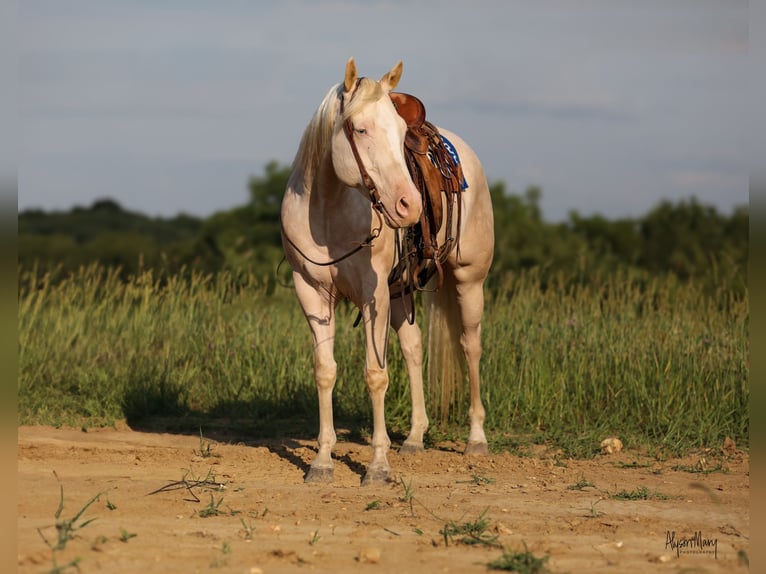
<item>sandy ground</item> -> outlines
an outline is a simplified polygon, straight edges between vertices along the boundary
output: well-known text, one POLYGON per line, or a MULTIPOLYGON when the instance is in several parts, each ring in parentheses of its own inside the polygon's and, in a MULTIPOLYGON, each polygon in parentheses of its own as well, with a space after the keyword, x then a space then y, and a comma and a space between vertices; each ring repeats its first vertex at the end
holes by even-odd
POLYGON ((586 461, 560 460, 542 451, 536 457, 520 457, 505 453, 480 458, 462 456, 459 444, 442 444, 419 455, 390 455, 397 483, 360 487, 360 478, 372 452, 365 443, 338 443, 334 484, 305 485, 302 478, 314 454, 314 441, 295 440, 203 441, 197 436, 132 431, 123 424, 115 428, 85 431, 44 427, 18 428, 18 572, 42 573, 77 561, 80 572, 139 573, 233 572, 243 574, 291 572, 482 572, 508 548, 548 558, 545 566, 552 572, 745 572, 750 549, 750 456, 730 446, 680 459, 659 461, 627 451, 586 461), (445 525, 457 527, 486 520, 485 538, 493 544, 466 544, 460 535, 443 536, 445 525), (57 542, 56 522, 72 521, 75 530, 63 549, 52 551, 57 542), (649 492, 647 500, 619 500, 612 496, 620 491, 637 492, 649 492), (708 473, 692 473, 674 466, 714 470, 708 473), (56 519, 63 487, 63 508, 56 519), (101 495, 74 520, 89 501, 101 495))

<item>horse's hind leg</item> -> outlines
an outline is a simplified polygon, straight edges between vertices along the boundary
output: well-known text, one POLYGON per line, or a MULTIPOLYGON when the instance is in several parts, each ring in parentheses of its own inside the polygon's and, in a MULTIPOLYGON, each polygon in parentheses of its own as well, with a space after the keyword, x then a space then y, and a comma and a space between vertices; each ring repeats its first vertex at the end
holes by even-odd
POLYGON ((392 325, 397 332, 401 350, 406 363, 408 374, 412 408, 411 421, 411 428, 407 438, 400 448, 400 453, 416 453, 424 450, 423 439, 429 425, 425 405, 423 386, 423 357, 422 336, 418 323, 408 324, 405 310, 400 301, 394 300, 391 304, 392 325))
POLYGON ((331 456, 331 452, 336 442, 333 419, 332 394, 336 378, 337 369, 333 354, 335 331, 335 316, 333 304, 325 294, 318 292, 304 281, 300 275, 295 272, 294 277, 297 294, 311 329, 314 343, 314 376, 318 394, 319 410, 319 422, 318 451, 304 479, 306 483, 319 482, 332 482, 334 465, 331 456))
POLYGON ((457 282, 456 287, 462 325, 461 344, 466 360, 468 370, 470 389, 470 401, 469 412, 470 430, 465 454, 472 454, 483 455, 488 454, 488 445, 484 430, 485 410, 481 400, 480 391, 480 361, 482 353, 481 334, 481 323, 484 305, 483 281, 472 281, 464 283, 457 282))

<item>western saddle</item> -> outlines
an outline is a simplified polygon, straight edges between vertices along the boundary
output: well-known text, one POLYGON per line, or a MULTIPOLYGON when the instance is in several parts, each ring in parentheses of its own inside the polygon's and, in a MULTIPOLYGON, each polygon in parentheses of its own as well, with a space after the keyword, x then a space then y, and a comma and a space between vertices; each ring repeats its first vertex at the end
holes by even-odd
MULTIPOLYGON (((434 275, 438 275, 438 282, 430 289, 438 290, 443 282, 442 265, 452 250, 458 246, 461 220, 461 201, 459 195, 467 187, 461 166, 456 154, 448 149, 448 144, 435 126, 426 120, 425 105, 416 97, 405 93, 391 92, 390 96, 399 115, 405 120, 407 127, 405 138, 405 157, 411 178, 422 195, 422 214, 418 223, 405 231, 403 239, 397 238, 399 258, 389 277, 390 290, 392 298, 410 295, 416 290, 425 290, 426 285, 434 275), (442 245, 438 245, 438 233, 444 221, 447 238, 442 245), (457 204, 457 220, 453 235, 453 216, 457 204)), ((414 305, 409 313, 414 321, 414 305)))

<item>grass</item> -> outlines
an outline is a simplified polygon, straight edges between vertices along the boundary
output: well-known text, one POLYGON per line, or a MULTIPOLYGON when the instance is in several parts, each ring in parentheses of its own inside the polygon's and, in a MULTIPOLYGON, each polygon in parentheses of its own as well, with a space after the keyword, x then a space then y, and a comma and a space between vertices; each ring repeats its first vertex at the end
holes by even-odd
POLYGON ((209 441, 205 441, 203 437, 201 428, 200 426, 199 435, 199 451, 193 454, 197 454, 203 458, 215 457, 219 457, 219 455, 213 453, 213 444, 209 441))
POLYGON ((409 504, 410 512, 410 516, 415 517, 414 506, 414 493, 412 483, 412 479, 407 483, 405 483, 404 478, 400 476, 400 482, 402 486, 403 490, 403 494, 399 498, 399 502, 405 502, 409 504))
POLYGON ((497 535, 492 535, 489 530, 490 521, 485 518, 487 510, 485 510, 476 520, 467 522, 459 523, 452 521, 447 522, 439 532, 443 537, 446 547, 457 542, 462 544, 471 545, 499 546, 497 535))
POLYGON ((488 563, 488 568, 492 570, 501 570, 519 573, 520 574, 542 574, 550 571, 546 568, 547 556, 541 558, 536 556, 528 550, 525 543, 525 548, 523 552, 515 551, 511 549, 506 549, 500 558, 488 563))
POLYGON ((85 520, 81 520, 82 516, 89 507, 94 503, 99 500, 103 493, 97 494, 84 504, 81 508, 71 519, 60 518, 64 508, 64 494, 63 485, 60 485, 60 501, 57 510, 54 515, 56 520, 55 527, 57 535, 56 543, 52 544, 45 536, 42 530, 38 528, 38 532, 46 544, 54 553, 64 549, 69 541, 73 539, 79 531, 97 519, 93 518, 85 520))
POLYGON ((456 483, 463 483, 477 485, 484 485, 495 484, 495 478, 486 477, 479 475, 473 474, 470 480, 456 481, 456 483))
MULTIPOLYGON (((100 427, 125 418, 131 426, 162 424, 168 429, 200 434, 200 455, 215 456, 200 432, 224 427, 247 436, 315 436, 318 416, 310 332, 292 291, 284 288, 268 295, 259 278, 196 275, 190 279, 144 273, 124 283, 115 271, 93 265, 65 278, 24 268, 19 271, 18 352, 18 423, 100 427)), ((522 449, 531 443, 559 448, 566 457, 594 457, 603 436, 618 434, 627 447, 677 454, 720 444, 727 435, 745 448, 749 443, 749 309, 747 300, 737 299, 722 279, 717 293, 678 280, 631 272, 589 278, 587 285, 566 276, 544 284, 533 271, 514 276, 495 293, 487 293, 483 329, 482 394, 487 412, 486 428, 492 451, 522 449)), ((335 353, 339 371, 333 400, 336 421, 356 430, 371 424, 371 410, 363 379, 364 350, 362 329, 352 327, 357 311, 343 302, 338 309, 335 353)), ((390 385, 386 399, 387 419, 391 432, 406 433, 411 413, 405 366, 397 344, 389 346, 390 385)), ((451 412, 446 429, 435 426, 428 434, 466 439, 467 394, 451 412)), ((428 405, 431 420, 439 420, 434 405, 428 405)), ((419 301, 418 322, 426 316, 419 301)))
MULTIPOLYGON (((62 574, 71 569, 80 570, 79 565, 82 560, 79 556, 64 564, 58 564, 57 553, 65 549, 68 543, 76 537, 78 532, 93 522, 96 518, 83 519, 84 514, 96 501, 100 500, 103 493, 98 494, 89 499, 70 519, 62 518, 64 507, 64 486, 60 484, 60 501, 54 516, 55 520, 56 540, 55 544, 48 540, 42 529, 38 528, 37 530, 41 538, 51 551, 51 561, 52 567, 47 574, 62 574)), ((102 536, 99 540, 103 543, 106 539, 102 536)), ((54 470, 54 475, 58 478, 54 470)))
POLYGON ((595 488, 595 484, 587 479, 583 476, 581 476, 577 483, 567 486, 567 489, 572 490, 583 490, 586 488, 592 487, 595 488))
POLYGON ((226 511, 222 510, 221 506, 225 497, 221 497, 216 501, 214 498, 213 494, 210 494, 210 500, 208 504, 200 510, 196 511, 196 515, 201 518, 204 518, 220 516, 235 516, 241 513, 239 511, 231 509, 226 511))
POLYGON ((672 496, 663 494, 656 491, 650 491, 648 487, 642 486, 630 491, 623 489, 612 495, 611 498, 618 500, 627 500, 631 501, 638 500, 668 500, 676 498, 672 496))

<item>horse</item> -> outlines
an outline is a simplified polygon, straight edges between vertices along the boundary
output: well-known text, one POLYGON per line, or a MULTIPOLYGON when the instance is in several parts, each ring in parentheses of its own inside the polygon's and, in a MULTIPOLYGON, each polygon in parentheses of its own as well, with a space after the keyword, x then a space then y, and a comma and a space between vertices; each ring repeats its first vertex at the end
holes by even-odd
MULTIPOLYGON (((387 458, 391 444, 384 417, 384 401, 389 382, 386 359, 389 329, 396 331, 409 379, 412 411, 410 431, 399 452, 404 453, 423 452, 423 437, 429 426, 423 388, 423 349, 421 329, 408 315, 404 305, 393 304, 388 278, 397 257, 396 236, 419 221, 423 201, 405 163, 404 144, 407 126, 389 97, 401 78, 403 66, 401 60, 379 80, 359 76, 353 57, 347 61, 344 80, 330 88, 306 127, 296 153, 281 204, 282 246, 291 268, 296 295, 312 332, 314 359, 314 381, 318 392, 319 416, 318 450, 303 480, 308 483, 333 481, 332 449, 336 443, 332 401, 337 369, 334 353, 336 306, 341 299, 348 299, 359 309, 366 338, 364 376, 373 411, 372 457, 361 484, 365 485, 391 481, 391 468, 387 458)), ((438 373, 444 379, 460 380, 464 378, 461 346, 470 383, 469 434, 464 454, 488 454, 488 447, 484 429, 485 410, 480 395, 481 322, 484 308, 483 285, 492 261, 494 238, 492 205, 484 170, 473 150, 456 134, 439 128, 439 132, 453 144, 461 163, 467 189, 460 193, 460 230, 442 227, 439 237, 459 232, 459 246, 451 251, 444 265, 442 287, 428 296, 429 363, 438 356, 449 359, 438 373)))

